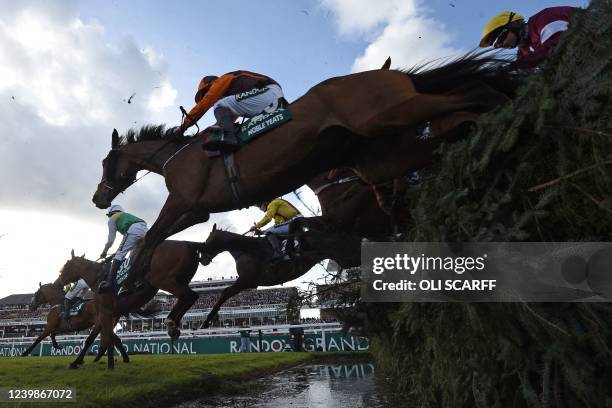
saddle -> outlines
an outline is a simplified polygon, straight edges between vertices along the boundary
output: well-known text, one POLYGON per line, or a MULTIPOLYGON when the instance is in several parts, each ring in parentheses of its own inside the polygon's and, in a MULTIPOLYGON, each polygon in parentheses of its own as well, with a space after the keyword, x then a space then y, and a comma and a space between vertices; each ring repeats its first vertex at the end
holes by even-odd
MULTIPOLYGON (((291 113, 288 108, 289 103, 284 98, 280 98, 274 103, 265 108, 261 113, 245 120, 241 123, 235 124, 235 132, 238 139, 242 145, 247 144, 264 134, 292 119, 291 113)), ((212 126, 205 129, 201 132, 204 141, 215 140, 220 140, 223 135, 223 130, 217 126, 212 126)), ((209 151, 205 150, 207 157, 216 157, 222 154, 218 151, 209 151)))
POLYGON ((270 260, 273 262, 278 261, 286 261, 298 259, 302 254, 302 246, 297 234, 285 235, 268 234, 266 237, 273 250, 272 256, 270 260))
MULTIPOLYGON (((115 280, 112 286, 113 290, 113 293, 120 294, 125 294, 129 292, 128 290, 122 287, 128 276, 130 268, 130 257, 126 257, 122 262, 116 275, 115 280)), ((96 278, 96 288, 102 280, 104 280, 110 268, 111 262, 106 262, 101 269, 96 278)), ((143 287, 145 283, 143 277, 139 277, 135 279, 133 286, 135 290, 137 290, 143 287)))

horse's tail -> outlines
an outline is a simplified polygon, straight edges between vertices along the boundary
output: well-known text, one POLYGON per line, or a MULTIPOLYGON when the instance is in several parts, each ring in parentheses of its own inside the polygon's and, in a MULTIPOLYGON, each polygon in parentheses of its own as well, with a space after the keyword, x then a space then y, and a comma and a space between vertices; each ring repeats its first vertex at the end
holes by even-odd
POLYGON ((140 317, 146 318, 150 318, 152 317, 161 311, 160 302, 152 300, 146 304, 143 308, 139 308, 131 311, 130 312, 140 317))
POLYGON ((512 60, 496 51, 485 50, 481 51, 474 50, 450 61, 444 60, 430 61, 407 70, 400 70, 410 77, 418 93, 427 93, 436 94, 445 93, 457 87, 470 80, 481 81, 507 96, 513 96, 517 88, 523 81, 524 77, 516 72, 509 63, 512 60))

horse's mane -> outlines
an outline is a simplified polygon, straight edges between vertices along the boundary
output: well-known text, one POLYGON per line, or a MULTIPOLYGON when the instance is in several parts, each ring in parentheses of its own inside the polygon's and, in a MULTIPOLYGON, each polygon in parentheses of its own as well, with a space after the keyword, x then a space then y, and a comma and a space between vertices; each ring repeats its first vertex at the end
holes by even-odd
POLYGON ((521 82, 522 76, 517 75, 509 66, 510 58, 501 54, 496 50, 473 50, 459 57, 452 59, 440 59, 426 62, 408 69, 398 70, 409 75, 419 93, 441 93, 446 92, 470 80, 476 80, 484 82, 507 95, 512 95, 521 82))
POLYGON ((165 124, 157 125, 152 125, 150 124, 142 126, 139 130, 129 129, 120 139, 120 145, 132 144, 146 141, 167 140, 171 140, 174 136, 176 127, 166 128, 165 124))

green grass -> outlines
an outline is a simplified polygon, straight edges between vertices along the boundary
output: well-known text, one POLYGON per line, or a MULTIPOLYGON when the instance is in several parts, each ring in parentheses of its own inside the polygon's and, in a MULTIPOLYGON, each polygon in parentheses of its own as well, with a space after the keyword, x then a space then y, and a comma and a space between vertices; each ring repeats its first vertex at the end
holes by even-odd
MULTIPOLYGON (((162 406, 166 404, 222 391, 229 392, 233 388, 240 387, 240 380, 258 377, 267 373, 311 361, 352 357, 367 358, 367 353, 257 353, 201 355, 134 355, 129 364, 123 364, 119 358, 113 371, 107 369, 105 357, 100 364, 86 363, 76 370, 70 370, 65 367, 75 357, 52 357, 4 358, 0 359, 0 386, 20 388, 59 388, 74 387, 76 391, 77 403, 24 404, 19 406, 87 407, 92 406, 114 407, 119 406, 162 406)), ((15 406, 8 403, 0 406, 15 406)))

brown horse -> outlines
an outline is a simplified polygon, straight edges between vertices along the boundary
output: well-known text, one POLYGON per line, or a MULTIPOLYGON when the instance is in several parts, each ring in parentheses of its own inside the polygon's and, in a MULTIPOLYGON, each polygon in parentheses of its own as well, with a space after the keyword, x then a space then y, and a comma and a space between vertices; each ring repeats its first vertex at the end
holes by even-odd
POLYGON ((349 168, 342 168, 324 172, 316 177, 306 185, 316 194, 320 204, 322 216, 326 223, 335 230, 362 237, 385 239, 392 231, 390 216, 381 209, 372 186, 365 183, 349 168))
MULTIPOLYGON (((87 329, 94 326, 94 328, 86 339, 85 344, 76 360, 68 365, 69 368, 76 368, 84 362, 84 356, 100 331, 100 327, 97 323, 97 308, 95 299, 87 302, 80 314, 67 320, 63 319, 62 307, 63 303, 64 295, 63 289, 59 283, 49 283, 51 284, 40 285, 39 289, 36 291, 30 304, 30 310, 33 311, 43 304, 48 304, 52 306, 47 316, 47 323, 43 332, 28 349, 23 352, 21 356, 27 356, 45 337, 50 336, 54 348, 61 349, 55 338, 56 334, 73 332, 87 329)), ((129 362, 129 357, 122 344, 120 338, 113 333, 114 342, 117 346, 122 356, 124 364, 129 362)), ((98 361, 102 355, 103 350, 101 347, 94 362, 98 361)), ((138 314, 142 316, 148 316, 148 312, 144 310, 139 310, 138 314)))
POLYGON ((229 298, 244 290, 264 286, 278 285, 297 278, 305 273, 319 262, 325 259, 333 259, 343 268, 359 265, 360 261, 360 238, 331 232, 325 227, 322 217, 296 219, 292 223, 292 229, 296 230, 302 247, 300 256, 295 259, 272 261, 274 251, 267 238, 255 238, 217 229, 215 224, 205 243, 202 258, 205 264, 210 263, 214 257, 225 251, 229 251, 236 263, 237 278, 233 285, 225 289, 207 317, 203 327, 208 327, 222 305, 229 298))
MULTIPOLYGON (((117 297, 111 293, 100 294, 94 291, 101 336, 100 348, 107 351, 109 368, 113 368, 113 331, 115 319, 121 315, 140 307, 152 299, 159 289, 169 292, 177 297, 177 302, 166 320, 169 336, 176 339, 180 336, 180 320, 197 299, 199 295, 189 288, 189 283, 195 274, 200 258, 200 252, 203 244, 193 242, 168 240, 159 245, 154 254, 150 269, 145 276, 145 287, 131 294, 117 297)), ((103 264, 88 260, 83 257, 75 257, 73 251, 72 256, 63 267, 57 282, 63 285, 83 278, 90 287, 95 287, 97 279, 102 274, 103 264)))
POLYGON ((508 100, 513 94, 518 84, 507 68, 506 62, 480 53, 473 53, 447 64, 432 69, 418 68, 408 71, 379 69, 329 79, 313 87, 302 97, 291 104, 292 120, 245 146, 234 154, 240 170, 240 197, 236 198, 228 186, 223 158, 206 159, 197 139, 184 142, 168 141, 174 130, 164 133, 163 127, 145 127, 137 134, 131 132, 120 142, 118 132, 113 132, 112 149, 103 162, 103 177, 92 200, 99 208, 107 208, 114 197, 134 182, 137 171, 144 169, 164 175, 169 195, 158 217, 146 236, 144 249, 135 266, 137 273, 145 270, 151 258, 153 249, 166 238, 193 225, 208 220, 210 213, 241 208, 262 200, 280 196, 301 186, 323 171, 342 166, 352 167, 363 181, 374 185, 398 177, 428 165, 437 141, 416 139, 416 126, 460 112, 479 114, 490 110, 508 100))

